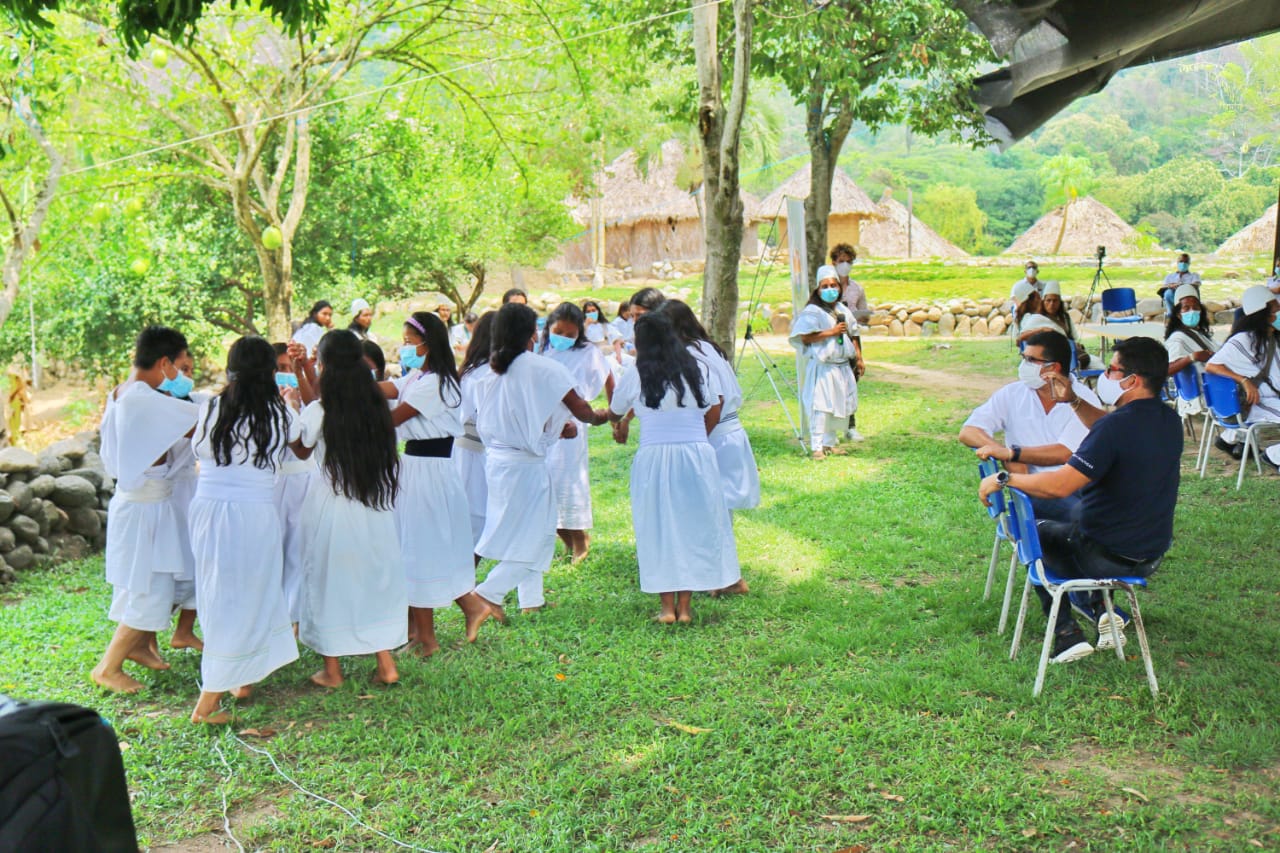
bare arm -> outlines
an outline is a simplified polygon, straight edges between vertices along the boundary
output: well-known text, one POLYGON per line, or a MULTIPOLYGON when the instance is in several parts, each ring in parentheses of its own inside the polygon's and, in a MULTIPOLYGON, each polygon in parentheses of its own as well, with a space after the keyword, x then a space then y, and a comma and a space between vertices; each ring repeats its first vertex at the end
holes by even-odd
POLYGON ((710 407, 704 415, 704 425, 707 433, 709 436, 719 422, 723 406, 723 396, 718 396, 718 402, 710 407))
MULTIPOLYGON (((1032 473, 1010 473, 1008 485, 1018 489, 1033 497, 1051 499, 1061 498, 1074 493, 1090 482, 1089 478, 1068 464, 1052 471, 1032 473)), ((979 495, 984 504, 989 506, 989 496, 1001 488, 996 481, 996 475, 990 475, 981 481, 979 495)))
POLYGON ((418 410, 409 404, 402 402, 391 411, 393 427, 398 427, 419 414, 418 410))
POLYGON ((289 443, 290 449, 299 460, 306 460, 310 458, 314 451, 314 447, 308 447, 302 444, 301 439, 297 439, 289 443))
POLYGON ((1238 383, 1245 392, 1246 400, 1250 405, 1257 403, 1259 398, 1259 393, 1257 388, 1249 378, 1236 373, 1220 363, 1206 362, 1205 367, 1206 371, 1213 374, 1227 377, 1238 383))
POLYGON ((561 400, 574 416, 583 422, 592 425, 601 425, 610 420, 611 414, 607 409, 593 410, 588 402, 582 399, 574 390, 570 390, 561 400))
POLYGON ((806 345, 812 344, 824 339, 838 336, 847 333, 847 325, 843 322, 839 322, 831 329, 805 334, 800 337, 802 343, 806 345))

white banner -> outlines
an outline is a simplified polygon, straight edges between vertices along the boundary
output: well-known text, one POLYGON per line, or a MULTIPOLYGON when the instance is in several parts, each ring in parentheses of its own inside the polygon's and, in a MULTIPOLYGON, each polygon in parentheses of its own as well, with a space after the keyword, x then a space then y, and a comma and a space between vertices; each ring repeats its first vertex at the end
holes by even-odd
MULTIPOLYGON (((786 197, 787 217, 787 237, 792 287, 793 309, 793 318, 799 314, 808 301, 811 290, 809 272, 807 268, 804 203, 802 199, 786 197)), ((797 388, 803 388, 807 362, 801 350, 796 350, 796 366, 797 388)), ((800 427, 803 440, 807 441, 809 429, 807 411, 802 403, 800 407, 800 427)))

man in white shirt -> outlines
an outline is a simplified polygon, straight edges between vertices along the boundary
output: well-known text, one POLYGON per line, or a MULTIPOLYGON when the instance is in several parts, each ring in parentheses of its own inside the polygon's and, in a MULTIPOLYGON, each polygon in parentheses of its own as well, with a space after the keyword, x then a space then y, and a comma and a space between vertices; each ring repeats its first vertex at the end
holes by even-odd
MULTIPOLYGON (((1070 375, 1071 344, 1063 334, 1046 330, 1027 338, 1021 357, 1018 380, 998 390, 971 414, 958 435, 962 443, 976 450, 981 459, 993 458, 1003 461, 1010 471, 1031 473, 1054 470, 1064 465, 1087 435, 1091 426, 1104 412, 1096 393, 1070 375), (998 443, 993 436, 1004 432, 1004 444, 998 443)), ((1059 499, 1032 499, 1037 519, 1071 521, 1080 501, 1078 493, 1059 499)))
POLYGON ((1015 299, 1020 285, 1028 285, 1038 293, 1043 294, 1044 282, 1038 279, 1038 264, 1033 260, 1029 260, 1024 267, 1024 278, 1015 284, 1010 296, 1015 299))

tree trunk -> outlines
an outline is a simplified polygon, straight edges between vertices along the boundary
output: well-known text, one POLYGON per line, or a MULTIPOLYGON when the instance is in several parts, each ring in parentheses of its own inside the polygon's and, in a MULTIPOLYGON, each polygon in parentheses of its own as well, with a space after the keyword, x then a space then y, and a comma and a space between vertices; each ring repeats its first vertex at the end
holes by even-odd
POLYGON ((269 250, 262 246, 259 239, 256 250, 262 275, 262 290, 267 323, 268 334, 273 342, 286 342, 290 340, 292 332, 290 309, 291 295, 291 284, 283 263, 283 256, 290 254, 288 242, 278 250, 269 250))
POLYGON ((703 185, 706 198, 706 256, 702 305, 703 320, 713 340, 728 352, 735 351, 736 317, 739 303, 737 278, 744 228, 739 176, 740 134, 747 96, 752 46, 752 0, 733 0, 734 54, 729 100, 725 105, 722 94, 722 64, 717 41, 718 5, 693 0, 694 42, 699 88, 698 132, 703 148, 703 185))
POLYGON ((1067 199, 1063 206, 1061 223, 1051 255, 1057 255, 1065 236, 1068 214, 1072 199, 1069 194, 1067 199))
MULTIPOLYGON (((818 268, 827 262, 828 224, 831 207, 831 193, 834 174, 843 144, 852 126, 853 112, 850 102, 843 103, 828 127, 826 123, 825 85, 820 80, 816 80, 810 93, 810 107, 806 130, 811 156, 810 191, 804 202, 805 218, 806 254, 811 276, 815 276, 818 268)), ((807 283, 811 291, 816 285, 816 279, 807 283)))

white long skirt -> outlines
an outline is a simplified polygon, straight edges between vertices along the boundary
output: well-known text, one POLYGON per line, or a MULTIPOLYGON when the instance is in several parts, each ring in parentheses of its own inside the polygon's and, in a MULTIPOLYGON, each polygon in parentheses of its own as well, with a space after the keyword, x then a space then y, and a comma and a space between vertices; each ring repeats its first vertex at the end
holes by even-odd
POLYGON ((398 494, 395 510, 402 565, 406 579, 409 606, 421 608, 449 607, 456 599, 475 588, 474 552, 468 501, 453 461, 449 458, 402 456, 398 494))
POLYGON ((196 562, 196 599, 204 640, 202 659, 202 691, 219 692, 256 683, 299 656, 284 602, 282 537, 279 520, 270 503, 211 499, 197 494, 190 507, 191 540, 196 562))
POLYGON ((556 528, 568 530, 590 530, 593 526, 592 504, 589 477, 589 459, 586 426, 577 423, 578 433, 575 438, 558 440, 548 449, 547 462, 557 514, 556 528))
POLYGON ((147 482, 138 493, 144 500, 132 500, 126 492, 117 492, 109 504, 105 558, 105 577, 114 590, 109 618, 141 631, 163 630, 170 625, 173 605, 190 606, 191 601, 173 601, 175 586, 187 576, 190 558, 186 532, 180 528, 183 520, 169 496, 171 483, 161 480, 147 482))
POLYGON ((856 412, 858 401, 858 391, 853 371, 846 361, 832 364, 811 360, 806 371, 805 382, 801 393, 802 403, 808 411, 825 413, 840 418, 846 418, 856 412))
POLYGON ((707 443, 641 445, 633 462, 631 474, 632 508, 641 590, 647 593, 717 590, 735 583, 741 578, 729 510, 725 502, 714 449, 707 443))
POLYGON ((300 613, 299 634, 301 641, 319 654, 332 657, 373 653, 395 648, 407 642, 406 612, 409 602, 397 534, 396 516, 392 510, 377 510, 335 494, 322 474, 316 473, 306 492, 300 515, 302 581, 299 598, 300 613))
POLYGON ((715 452, 727 506, 731 510, 753 509, 760 504, 760 483, 758 470, 747 432, 738 422, 731 422, 715 427, 708 439, 715 452))
POLYGON ((487 483, 485 475, 485 453, 473 451, 461 446, 461 442, 455 442, 453 455, 468 503, 473 550, 484 528, 487 497, 487 483))
POLYGON ((556 515, 546 458, 520 452, 489 447, 486 451, 486 476, 488 487, 485 527, 475 552, 486 558, 540 564, 548 562, 547 554, 554 554, 556 515))
POLYGON ((303 504, 308 491, 311 474, 307 472, 281 473, 276 482, 274 496, 275 507, 280 519, 282 530, 283 568, 283 588, 286 606, 291 622, 299 622, 301 613, 300 597, 303 580, 303 566, 302 561, 303 539, 301 531, 303 504))

